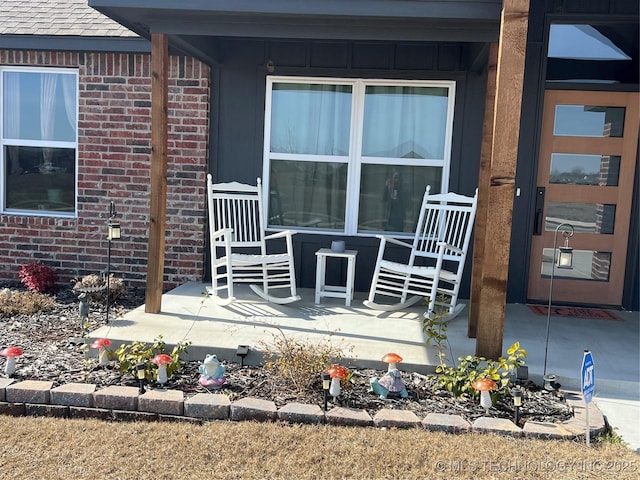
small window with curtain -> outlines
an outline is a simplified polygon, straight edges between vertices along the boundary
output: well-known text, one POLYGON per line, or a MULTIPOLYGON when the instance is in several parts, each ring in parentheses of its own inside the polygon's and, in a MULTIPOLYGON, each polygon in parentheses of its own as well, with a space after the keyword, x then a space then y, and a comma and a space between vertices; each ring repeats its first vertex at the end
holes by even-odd
POLYGON ((429 184, 433 193, 444 191, 448 184, 455 89, 455 82, 279 77, 268 77, 265 126, 264 170, 265 186, 268 190, 269 227, 357 235, 369 235, 385 231, 401 235, 413 233, 425 187, 429 184))
POLYGON ((2 99, 0 142, 2 211, 8 213, 39 215, 74 216, 76 212, 77 130, 78 100, 78 76, 76 70, 50 68, 44 69, 9 67, 1 67, 0 72, 0 90, 2 99))

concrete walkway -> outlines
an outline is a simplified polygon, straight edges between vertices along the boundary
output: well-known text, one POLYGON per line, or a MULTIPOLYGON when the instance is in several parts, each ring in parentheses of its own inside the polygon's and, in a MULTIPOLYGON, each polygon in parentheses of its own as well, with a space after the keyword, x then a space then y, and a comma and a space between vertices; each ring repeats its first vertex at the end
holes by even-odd
MULTIPOLYGON (((169 346, 186 339, 192 342, 187 359, 200 360, 208 353, 216 353, 219 358, 229 361, 240 361, 235 354, 238 345, 248 345, 251 350, 244 363, 260 363, 260 343, 272 341, 274 334, 300 338, 310 342, 328 342, 344 351, 350 366, 384 368, 380 357, 389 352, 396 352, 404 358, 400 368, 425 373, 432 372, 437 362, 434 349, 426 348, 422 324, 423 305, 393 313, 372 310, 362 305, 363 293, 356 296, 350 308, 338 299, 323 299, 320 305, 315 305, 313 291, 301 288, 302 301, 283 306, 266 303, 247 289, 239 288, 238 301, 224 308, 205 295, 206 285, 198 283, 187 283, 163 295, 161 314, 144 314, 144 306, 134 310, 91 333, 92 338, 109 337, 116 345, 133 341, 152 342, 160 333, 169 346)), ((549 340, 547 352, 547 373, 554 373, 565 390, 580 391, 580 372, 584 350, 589 349, 593 355, 595 367, 595 389, 594 402, 633 450, 640 450, 640 318, 637 312, 616 312, 617 320, 586 319, 551 316, 549 324, 549 340)), ((506 309, 503 351, 517 340, 528 353, 526 360, 530 378, 542 384, 547 319, 546 315, 538 315, 525 305, 509 304, 506 309)), ((475 354, 475 339, 467 338, 467 310, 450 322, 447 333, 454 358, 475 354)))

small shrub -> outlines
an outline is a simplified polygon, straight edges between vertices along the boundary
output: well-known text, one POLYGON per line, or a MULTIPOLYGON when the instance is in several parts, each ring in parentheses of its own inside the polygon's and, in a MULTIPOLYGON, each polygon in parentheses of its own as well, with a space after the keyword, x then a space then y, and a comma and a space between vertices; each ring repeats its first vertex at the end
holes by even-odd
MULTIPOLYGON (((142 362, 145 364, 145 377, 148 382, 154 382, 156 377, 157 366, 151 362, 154 356, 161 353, 165 353, 165 343, 162 339, 162 334, 158 336, 151 345, 142 342, 136 341, 129 344, 123 344, 114 352, 110 353, 110 358, 114 358, 118 360, 120 364, 119 370, 121 374, 129 373, 136 374, 135 369, 136 365, 142 362)), ((180 368, 180 355, 187 352, 188 346, 192 343, 187 341, 178 343, 169 354, 172 358, 172 362, 166 365, 167 373, 168 378, 180 368)))
POLYGON ((512 374, 521 366, 525 364, 524 359, 528 353, 520 347, 520 343, 516 341, 508 350, 508 358, 500 357, 497 361, 476 356, 459 357, 459 365, 455 368, 440 365, 436 367, 436 373, 440 374, 437 379, 437 385, 451 392, 456 396, 466 396, 471 397, 478 395, 472 385, 476 379, 486 377, 495 381, 499 387, 491 394, 494 400, 498 397, 509 394, 508 388, 512 374))
POLYGON ((48 295, 40 293, 28 291, 13 291, 7 288, 5 288, 0 291, 0 316, 4 317, 8 317, 16 315, 25 314, 29 315, 44 311, 52 310, 55 306, 55 302, 54 298, 48 295))
POLYGON ((19 278, 23 285, 29 290, 34 292, 43 293, 55 289, 58 278, 57 274, 53 268, 47 265, 40 263, 33 263, 21 266, 19 272, 19 278))
MULTIPOLYGON (((78 293, 85 292, 88 294, 90 300, 100 302, 105 300, 106 296, 106 284, 105 277, 94 274, 90 274, 83 277, 80 280, 76 279, 71 280, 74 284, 73 290, 78 293)), ((112 274, 109 277, 109 298, 111 302, 126 295, 127 291, 123 280, 119 278, 115 278, 112 274)))
POLYGON ((309 392, 317 389, 313 386, 320 381, 321 373, 334 363, 339 363, 343 356, 342 349, 333 346, 327 342, 315 343, 309 343, 299 339, 287 338, 282 334, 273 336, 273 340, 271 344, 262 343, 263 353, 266 360, 265 367, 274 374, 285 380, 298 392, 309 392))

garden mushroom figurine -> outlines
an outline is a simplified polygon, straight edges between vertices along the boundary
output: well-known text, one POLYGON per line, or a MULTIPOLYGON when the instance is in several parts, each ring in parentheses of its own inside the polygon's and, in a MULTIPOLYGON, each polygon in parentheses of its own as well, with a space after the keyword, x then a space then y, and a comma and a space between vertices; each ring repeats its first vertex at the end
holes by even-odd
POLYGON ((105 338, 98 338, 91 344, 91 348, 98 349, 98 356, 99 362, 98 360, 99 365, 103 366, 108 363, 107 348, 113 343, 109 339, 105 338))
POLYGON ((168 381, 167 371, 166 366, 173 361, 172 357, 166 354, 158 354, 150 361, 158 366, 157 378, 157 382, 162 385, 168 381))
POLYGON ((336 398, 336 397, 340 395, 340 382, 348 377, 348 371, 345 367, 335 364, 327 370, 331 378, 331 382, 329 390, 329 394, 334 397, 334 403, 336 398))
POLYGON ((397 363, 402 362, 402 357, 395 353, 388 353, 382 357, 382 361, 389 364, 388 367, 388 371, 379 379, 374 377, 370 378, 370 387, 369 391, 377 394, 382 399, 386 399, 390 394, 404 398, 408 398, 408 393, 401 377, 401 373, 397 367, 397 363))
POLYGON ((388 363, 388 371, 390 371, 394 369, 397 369, 397 363, 400 363, 403 359, 398 354, 394 353, 386 353, 382 358, 383 363, 388 363))
POLYGON ((490 391, 497 389, 497 384, 489 378, 485 377, 473 381, 472 386, 476 391, 480 391, 480 404, 485 410, 486 414, 488 414, 488 409, 492 406, 492 402, 490 394, 490 391))
POLYGON ((14 346, 9 346, 0 351, 0 355, 7 357, 7 362, 5 366, 5 373, 9 376, 13 375, 15 371, 16 367, 16 358, 22 355, 23 351, 20 347, 14 346))

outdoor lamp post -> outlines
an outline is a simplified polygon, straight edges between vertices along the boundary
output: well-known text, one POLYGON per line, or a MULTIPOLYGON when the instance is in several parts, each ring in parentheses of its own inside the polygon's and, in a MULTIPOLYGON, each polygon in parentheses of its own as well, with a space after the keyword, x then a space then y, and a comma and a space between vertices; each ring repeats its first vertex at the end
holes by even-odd
POLYGON ((116 215, 116 209, 113 201, 111 201, 109 206, 108 229, 108 253, 107 258, 106 281, 106 323, 109 323, 110 290, 110 270, 111 248, 111 241, 121 239, 121 228, 119 223, 115 223, 113 220, 116 215))
POLYGON ((522 390, 519 385, 512 389, 511 393, 513 397, 513 400, 515 412, 515 424, 518 425, 519 423, 520 412, 520 408, 522 404, 522 390))
POLYGON ((545 383, 544 387, 548 390, 556 390, 559 386, 555 381, 557 377, 553 374, 547 375, 547 358, 549 335, 550 320, 552 304, 552 295, 555 272, 555 268, 568 269, 572 269, 573 259, 573 250, 569 245, 569 238, 574 235, 574 228, 571 224, 565 223, 561 223, 556 228, 554 234, 553 256, 551 270, 547 314, 546 333, 543 374, 543 378, 545 383), (564 240, 564 246, 560 247, 558 256, 556 261, 557 237, 558 233, 561 229, 564 240))
POLYGON ((324 394, 324 400, 323 407, 325 412, 327 411, 328 397, 330 387, 331 379, 329 373, 325 372, 323 372, 322 377, 322 386, 324 394))
POLYGON ((144 362, 139 362, 141 363, 136 364, 135 368, 136 372, 136 375, 139 382, 139 392, 140 394, 144 394, 146 390, 145 390, 144 386, 146 374, 146 367, 144 362))

